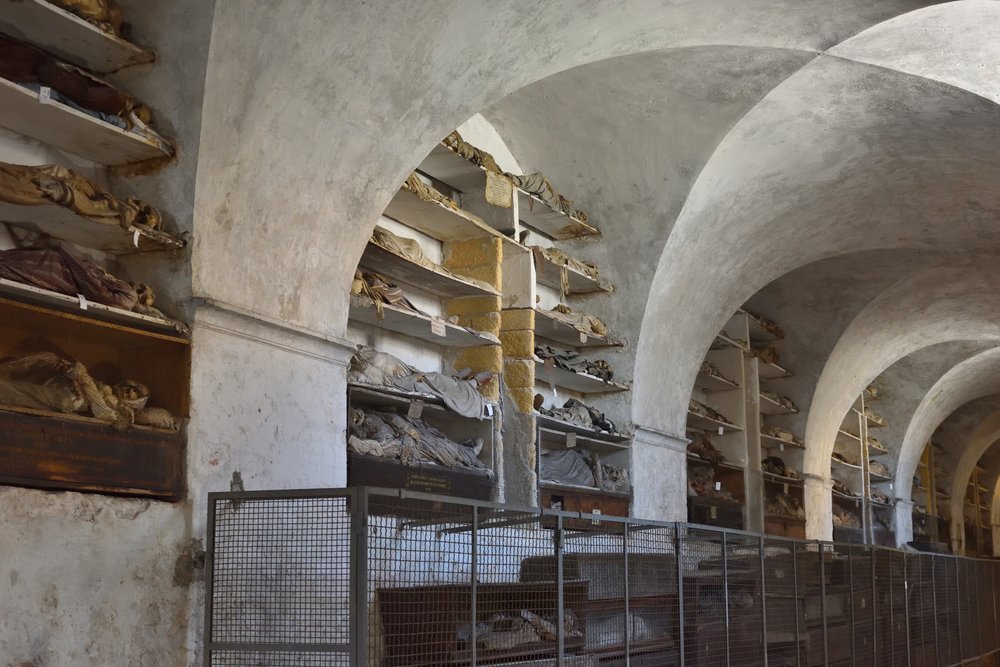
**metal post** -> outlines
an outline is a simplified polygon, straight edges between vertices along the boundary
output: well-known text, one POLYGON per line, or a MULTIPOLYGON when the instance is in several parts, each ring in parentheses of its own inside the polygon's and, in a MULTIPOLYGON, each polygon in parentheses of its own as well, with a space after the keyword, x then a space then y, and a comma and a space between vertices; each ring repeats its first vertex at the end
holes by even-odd
POLYGON ((961 597, 962 593, 960 585, 959 566, 958 556, 954 560, 955 569, 956 601, 957 624, 959 655, 959 663, 963 660, 964 656, 963 631, 962 633, 963 617, 961 610, 961 597))
POLYGON ((729 599, 728 560, 727 532, 722 531, 722 553, 723 575, 723 597, 725 637, 725 661, 726 667, 729 667, 731 658, 730 651, 730 622, 729 599))
POLYGON ((681 529, 680 523, 675 523, 675 561, 677 580, 678 610, 679 650, 680 667, 684 667, 686 662, 685 650, 684 603, 684 586, 682 552, 681 529))
MULTIPOLYGON (((930 553, 931 565, 932 606, 935 611, 938 609, 936 583, 936 556, 930 553)), ((938 627, 939 623, 935 621, 934 626, 935 661, 935 663, 940 665, 940 653, 938 627)))
POLYGON ((856 652, 857 644, 855 614, 854 601, 854 587, 853 564, 855 551, 854 547, 848 546, 848 566, 849 588, 849 600, 851 631, 851 661, 852 667, 856 667, 856 652))
MULTIPOLYGON (((479 522, 478 506, 473 505, 472 529, 471 534, 471 565, 470 569, 471 579, 471 625, 472 629, 471 638, 471 665, 475 667, 477 663, 477 620, 478 612, 477 608, 478 586, 478 551, 477 547, 479 522)), ((562 625, 561 614, 558 618, 560 626, 562 625)))
POLYGON ((826 592, 825 571, 824 544, 818 541, 820 570, 821 614, 822 624, 824 665, 829 665, 828 636, 826 609, 826 592))
POLYGON ((628 528, 628 521, 622 523, 623 557, 624 595, 624 616, 625 626, 624 630, 625 648, 625 666, 629 667, 631 654, 630 646, 631 632, 630 603, 629 571, 628 528))
POLYGON ((763 666, 767 667, 768 663, 767 621, 767 594, 766 585, 765 556, 765 545, 764 536, 759 536, 759 566, 760 582, 761 618, 762 623, 761 632, 764 659, 763 666))
POLYGON ((351 501, 351 528, 352 542, 350 570, 352 575, 352 605, 351 624, 352 648, 354 655, 352 664, 356 667, 368 667, 368 551, 367 536, 368 514, 368 490, 363 488, 352 490, 351 501))
POLYGON ((797 549, 792 542, 792 548, 791 552, 792 556, 793 592, 793 604, 795 612, 795 639, 796 663, 800 665, 801 659, 801 654, 802 638, 800 634, 800 618, 801 614, 797 570, 797 549))
POLYGON ((216 501, 213 494, 209 494, 208 501, 207 531, 206 540, 206 553, 205 560, 206 564, 205 595, 205 612, 203 644, 204 667, 211 667, 212 661, 212 654, 211 645, 213 637, 212 626, 214 594, 214 561, 215 539, 215 515, 216 501))
POLYGON ((904 598, 904 608, 906 635, 906 645, 907 665, 912 664, 911 652, 910 611, 910 596, 911 590, 909 585, 908 570, 907 564, 909 559, 905 553, 902 556, 903 562, 904 598))
POLYGON ((564 589, 563 539, 563 517, 560 513, 556 518, 556 530, 554 534, 554 545, 556 553, 557 575, 557 620, 559 625, 557 633, 558 642, 557 659, 557 667, 563 667, 565 663, 565 641, 564 630, 565 626, 564 589))

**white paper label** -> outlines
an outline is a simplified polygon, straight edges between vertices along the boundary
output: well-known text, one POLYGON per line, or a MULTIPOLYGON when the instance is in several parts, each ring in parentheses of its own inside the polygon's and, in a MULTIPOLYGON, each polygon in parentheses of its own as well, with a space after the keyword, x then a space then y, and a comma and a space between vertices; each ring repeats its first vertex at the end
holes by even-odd
POLYGON ((431 332, 435 335, 445 337, 446 333, 445 322, 439 318, 433 317, 431 319, 431 332))
POLYGON ((494 417, 494 408, 492 404, 490 403, 486 403, 485 406, 486 412, 486 416, 490 418, 494 417))
POLYGON ((486 174, 485 198, 488 203, 497 206, 505 208, 511 208, 513 203, 513 184, 510 178, 505 175, 496 173, 487 169, 486 174))
POLYGON ((39 90, 38 99, 41 104, 49 104, 51 101, 51 88, 46 86, 42 86, 39 90))
POLYGON ((724 427, 720 426, 718 428, 718 435, 723 435, 724 433, 724 427))
MULTIPOLYGON (((602 514, 602 510, 598 508, 593 508, 591 512, 592 514, 596 515, 600 515, 602 514)), ((592 524, 597 525, 601 522, 600 521, 596 519, 592 519, 592 524)))
POLYGON ((140 247, 139 246, 140 230, 136 229, 133 234, 133 243, 136 248, 140 247))
POLYGON ((711 505, 710 510, 710 518, 714 520, 715 519, 717 519, 717 507, 711 505))
POLYGON ((588 337, 586 333, 580 332, 579 337, 580 343, 582 344, 586 344, 588 340, 588 337))
POLYGON ((420 419, 424 405, 423 400, 415 400, 410 402, 407 412, 407 417, 413 419, 420 419))
POLYGON ((785 444, 781 443, 779 445, 779 451, 784 451, 784 445, 785 444))
POLYGON ((566 444, 567 448, 576 448, 577 434, 575 433, 567 433, 566 436, 566 444))
POLYGON ((87 300, 85 296, 81 294, 78 294, 79 305, 81 310, 87 310, 89 305, 87 300))

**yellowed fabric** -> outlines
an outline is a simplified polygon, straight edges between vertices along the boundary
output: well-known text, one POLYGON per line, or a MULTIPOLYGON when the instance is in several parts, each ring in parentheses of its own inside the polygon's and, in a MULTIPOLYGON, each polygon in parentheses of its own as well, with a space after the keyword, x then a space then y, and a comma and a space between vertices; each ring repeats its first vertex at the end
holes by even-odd
POLYGON ((553 318, 571 326, 584 333, 599 337, 606 337, 608 333, 606 325, 597 317, 574 310, 565 305, 559 304, 551 310, 546 312, 553 318))
POLYGON ((104 31, 120 36, 123 22, 123 15, 119 6, 111 0, 48 0, 48 1, 73 13, 104 31))
POLYGON ((135 225, 158 231, 162 225, 160 215, 155 208, 136 198, 118 199, 87 179, 72 171, 57 165, 25 166, 0 162, 0 201, 25 206, 60 205, 87 219, 101 224, 118 225, 126 230, 135 225))
POLYGON ((403 188, 415 194, 423 200, 428 201, 437 202, 455 210, 459 209, 458 204, 451 199, 425 183, 419 177, 416 172, 412 172, 403 184, 403 188))
POLYGON ((387 251, 433 271, 456 278, 484 289, 493 291, 493 287, 484 281, 477 279, 456 274, 427 258, 420 245, 416 240, 400 236, 380 227, 376 227, 371 236, 371 242, 387 251))
POLYGON ((589 219, 584 211, 573 208, 573 202, 557 192, 549 180, 540 171, 524 175, 512 174, 504 171, 500 168, 491 154, 465 141, 458 131, 454 131, 443 140, 443 144, 464 158, 481 167, 495 173, 504 175, 511 179, 514 185, 524 191, 537 196, 555 210, 560 211, 584 223, 589 219))

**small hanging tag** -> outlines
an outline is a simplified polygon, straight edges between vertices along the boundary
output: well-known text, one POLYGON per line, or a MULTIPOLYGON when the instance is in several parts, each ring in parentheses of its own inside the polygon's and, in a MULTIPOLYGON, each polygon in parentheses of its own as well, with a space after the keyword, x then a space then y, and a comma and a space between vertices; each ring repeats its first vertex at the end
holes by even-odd
POLYGON ((576 448, 577 435, 576 433, 566 433, 566 448, 576 448))
POLYGON ((511 208, 513 197, 513 187, 511 179, 503 174, 499 174, 490 170, 486 170, 486 175, 485 198, 487 203, 504 208, 511 208))
POLYGON ((579 337, 580 343, 582 344, 586 344, 588 340, 588 337, 586 333, 580 332, 579 337))
POLYGON ((779 443, 779 451, 784 451, 784 445, 783 443, 779 443))
MULTIPOLYGON (((593 508, 591 512, 593 514, 598 516, 602 515, 602 510, 599 508, 593 508)), ((593 519, 592 522, 593 525, 597 525, 601 522, 597 519, 593 519)))
POLYGON ((39 103, 44 104, 50 104, 52 100, 51 97, 51 88, 47 86, 41 86, 39 90, 38 97, 39 103))
POLYGON ((137 229, 135 229, 133 235, 133 243, 136 248, 140 247, 139 246, 140 231, 137 229))
POLYGON ((491 419, 494 415, 494 408, 492 404, 490 403, 485 403, 485 408, 486 416, 491 419))
POLYGON ((783 492, 786 494, 788 494, 789 489, 788 488, 788 484, 786 483, 784 484, 783 485, 783 492))
POLYGON ((543 363, 545 372, 546 380, 550 387, 554 399, 558 399, 558 395, 554 378, 554 374, 555 362, 553 358, 549 357, 543 363))
POLYGON ((424 405, 423 400, 414 400, 409 403, 407 413, 407 417, 411 419, 420 419, 424 405))
POLYGON ((724 434, 724 427, 720 426, 718 428, 718 435, 720 435, 720 436, 724 434))
POLYGON ((721 491, 721 482, 717 481, 715 483, 715 490, 717 491, 721 491))
POLYGON ((435 335, 443 337, 446 337, 446 330, 444 321, 436 317, 432 317, 430 322, 431 324, 431 332, 435 335))
POLYGON ((717 519, 717 507, 713 506, 712 506, 708 509, 710 509, 710 519, 714 520, 717 519))
POLYGON ((82 294, 77 294, 78 298, 79 304, 81 310, 87 310, 89 305, 86 297, 82 294))

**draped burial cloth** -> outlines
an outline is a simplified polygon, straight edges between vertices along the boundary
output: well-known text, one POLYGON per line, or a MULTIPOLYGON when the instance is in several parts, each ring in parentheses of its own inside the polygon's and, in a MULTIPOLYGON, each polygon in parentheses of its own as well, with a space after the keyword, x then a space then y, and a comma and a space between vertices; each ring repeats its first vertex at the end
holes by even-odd
POLYGON ((126 230, 138 226, 153 230, 159 230, 163 227, 160 215, 155 208, 137 198, 120 199, 106 192, 99 186, 73 171, 57 165, 27 166, 0 162, 0 201, 15 205, 28 206, 60 205, 87 219, 100 224, 118 225, 126 230))

